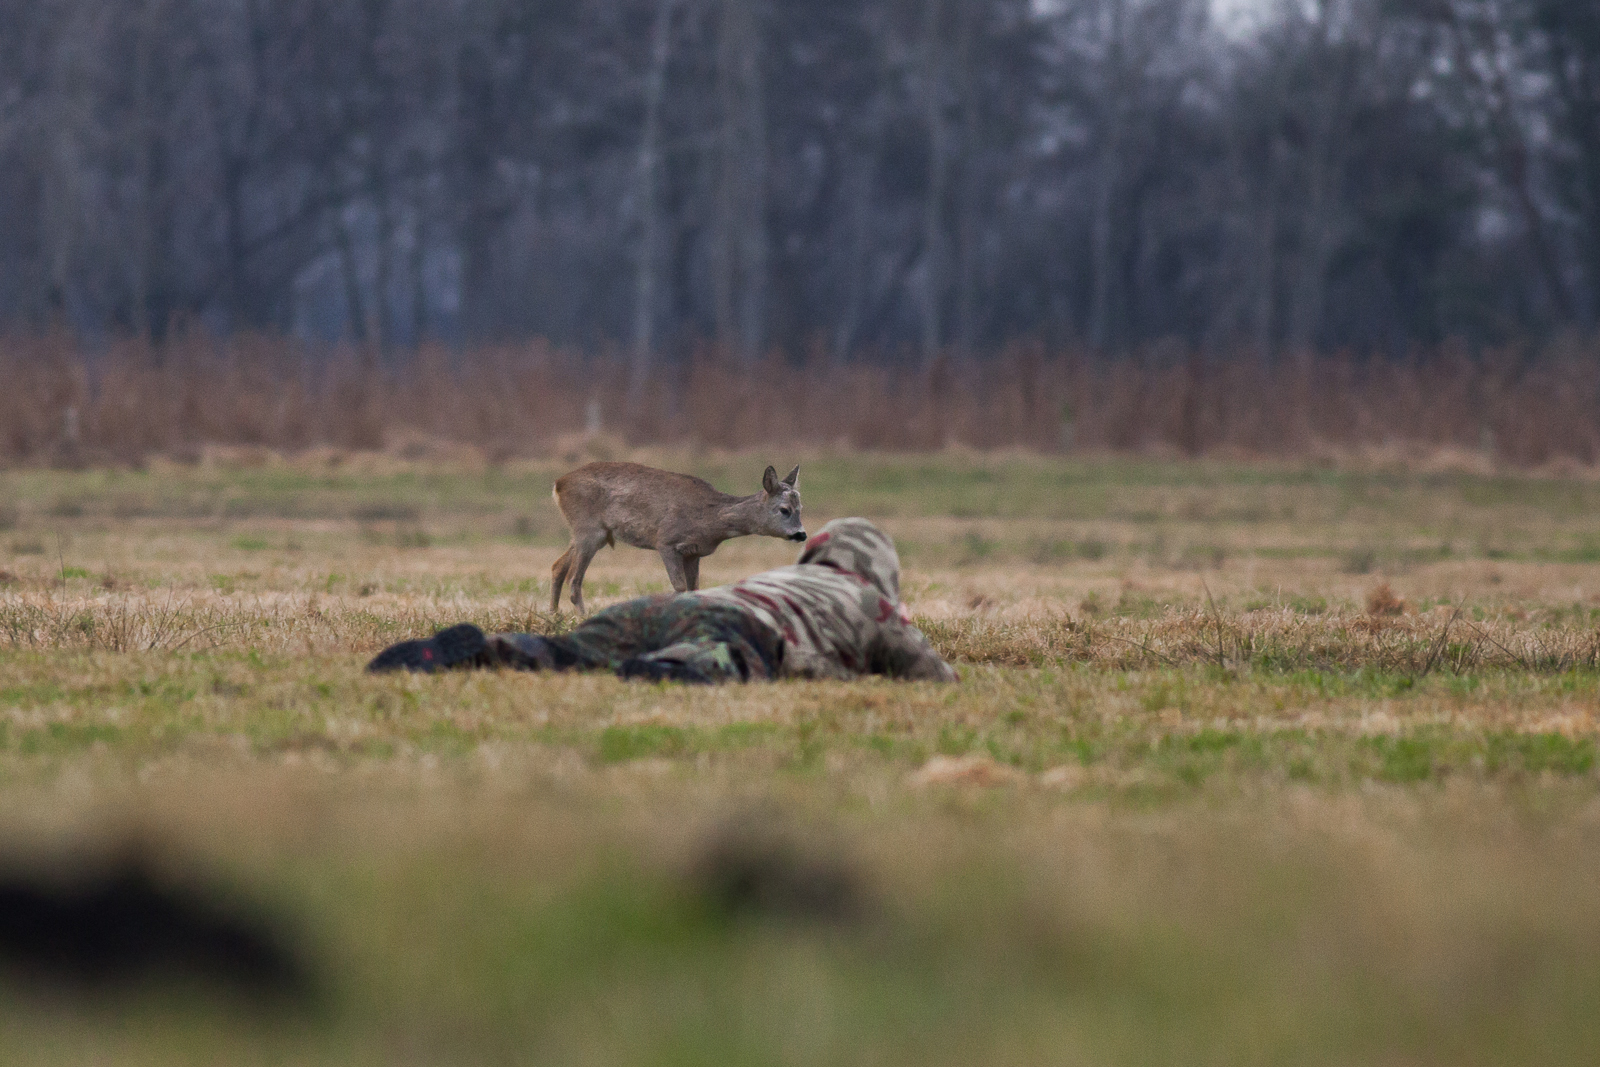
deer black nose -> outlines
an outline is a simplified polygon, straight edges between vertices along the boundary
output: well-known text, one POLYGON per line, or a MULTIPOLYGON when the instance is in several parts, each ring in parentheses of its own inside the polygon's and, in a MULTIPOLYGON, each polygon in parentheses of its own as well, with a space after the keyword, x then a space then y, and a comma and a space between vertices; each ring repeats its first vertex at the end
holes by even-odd
POLYGON ((804 542, 807 538, 806 532, 802 530, 789 535, 789 539, 796 542, 804 542))

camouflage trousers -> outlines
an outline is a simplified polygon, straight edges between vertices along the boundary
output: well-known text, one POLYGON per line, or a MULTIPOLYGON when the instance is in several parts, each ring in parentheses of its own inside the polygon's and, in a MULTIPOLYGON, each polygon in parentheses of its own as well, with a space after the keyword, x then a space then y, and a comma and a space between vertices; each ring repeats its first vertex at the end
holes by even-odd
POLYGON ((638 598, 600 611, 565 635, 546 637, 527 634, 499 634, 490 639, 491 651, 504 665, 535 669, 607 669, 627 677, 707 683, 772 679, 779 674, 784 647, 780 636, 749 612, 728 604, 709 603, 691 593, 638 598))

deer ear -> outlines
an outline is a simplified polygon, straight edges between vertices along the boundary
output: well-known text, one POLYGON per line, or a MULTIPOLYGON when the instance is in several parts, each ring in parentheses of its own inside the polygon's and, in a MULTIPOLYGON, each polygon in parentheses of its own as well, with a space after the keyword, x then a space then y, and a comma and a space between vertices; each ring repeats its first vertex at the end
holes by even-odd
POLYGON ((798 464, 783 480, 783 484, 791 488, 797 486, 797 481, 800 468, 798 464))
POLYGON ((775 468, 769 464, 763 475, 762 484, 763 490, 769 495, 777 495, 780 491, 780 487, 775 468))

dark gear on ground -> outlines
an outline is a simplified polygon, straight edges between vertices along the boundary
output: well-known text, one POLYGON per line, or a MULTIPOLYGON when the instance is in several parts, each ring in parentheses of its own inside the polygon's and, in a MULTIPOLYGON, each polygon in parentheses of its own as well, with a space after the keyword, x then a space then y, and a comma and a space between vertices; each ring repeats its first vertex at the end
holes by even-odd
POLYGON ((566 635, 549 637, 517 633, 486 636, 468 623, 449 628, 428 639, 400 643, 384 651, 369 664, 368 671, 409 670, 430 671, 465 665, 509 667, 528 670, 607 669, 625 677, 705 683, 760 680, 782 677, 851 678, 873 673, 918 680, 953 681, 957 676, 913 625, 899 599, 899 562, 891 540, 864 518, 832 521, 810 540, 797 563, 706 591, 634 599, 599 612, 566 635))
POLYGON ((430 638, 401 642, 387 648, 371 661, 367 668, 369 672, 379 673, 403 669, 428 673, 465 665, 482 665, 487 647, 486 639, 481 629, 471 624, 462 623, 439 631, 430 638))
POLYGON ((773 679, 779 675, 784 649, 780 636, 749 613, 727 605, 707 604, 696 593, 636 598, 601 611, 564 636, 547 637, 525 634, 496 634, 488 639, 490 663, 522 669, 606 669, 623 677, 708 683, 773 679))

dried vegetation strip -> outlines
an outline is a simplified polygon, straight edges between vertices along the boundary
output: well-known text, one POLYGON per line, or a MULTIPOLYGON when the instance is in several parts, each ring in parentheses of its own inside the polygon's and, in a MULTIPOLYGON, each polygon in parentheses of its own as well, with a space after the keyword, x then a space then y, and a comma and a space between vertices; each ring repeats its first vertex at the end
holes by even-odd
POLYGON ((1440 608, 1427 614, 1393 617, 1353 611, 1307 616, 1288 609, 1230 613, 1204 607, 1170 609, 1154 619, 1075 619, 1063 614, 1010 619, 987 616, 922 621, 930 637, 947 656, 965 662, 1025 667, 1060 661, 1079 662, 1114 671, 1210 664, 1227 669, 1351 671, 1362 670, 1415 675, 1440 670, 1459 674, 1485 670, 1515 670, 1544 673, 1600 669, 1600 628, 1529 625, 1507 616, 1476 618, 1466 611, 1440 608))
MULTIPOLYGON (((1210 665, 1228 670, 1305 671, 1371 671, 1400 675, 1514 670, 1544 674, 1600 670, 1600 627, 1521 620, 1514 614, 1487 616, 1457 608, 1437 608, 1423 615, 1383 615, 1351 610, 1309 616, 1287 609, 1225 612, 1211 605, 1171 608, 1151 619, 1072 617, 1066 613, 1027 615, 986 614, 918 621, 941 652, 955 662, 1023 668, 1073 662, 1111 671, 1210 665)), ((262 651, 368 652, 391 640, 470 620, 488 630, 557 631, 573 623, 572 615, 551 616, 533 609, 527 597, 404 596, 324 597, 314 593, 272 592, 242 596, 160 591, 80 597, 31 592, 0 593, 0 647, 102 650, 116 652, 221 649, 262 651)))
POLYGON ((241 335, 225 341, 188 333, 158 347, 119 341, 91 356, 64 336, 0 338, 0 372, 9 387, 0 396, 0 460, 73 466, 167 455, 198 455, 208 443, 295 451, 320 446, 370 450, 404 437, 469 446, 487 458, 560 453, 594 421, 627 437, 615 446, 696 444, 720 447, 845 443, 851 448, 927 452, 955 443, 985 449, 1144 451, 1316 458, 1369 451, 1375 437, 1397 455, 1444 455, 1475 468, 1593 465, 1600 456, 1600 402, 1592 341, 1556 347, 1536 359, 1511 349, 1474 358, 1447 347, 1408 361, 1309 356, 1265 365, 1246 350, 1199 362, 1148 354, 1111 361, 1024 344, 967 364, 938 360, 924 368, 774 357, 757 369, 711 355, 661 367, 641 391, 626 362, 533 344, 459 351, 429 345, 399 364, 376 369, 351 350, 320 359, 290 339, 241 335), (792 402, 774 407, 766 398, 781 393, 792 402))
POLYGON ((522 630, 557 633, 572 623, 572 616, 549 616, 530 609, 526 598, 480 600, 463 597, 375 597, 353 601, 311 593, 272 592, 233 597, 201 592, 159 591, 149 595, 131 594, 79 598, 25 593, 0 595, 0 648, 85 650, 119 652, 165 652, 214 650, 311 653, 368 652, 405 637, 423 635, 457 622, 470 621, 489 631, 522 630))

